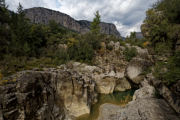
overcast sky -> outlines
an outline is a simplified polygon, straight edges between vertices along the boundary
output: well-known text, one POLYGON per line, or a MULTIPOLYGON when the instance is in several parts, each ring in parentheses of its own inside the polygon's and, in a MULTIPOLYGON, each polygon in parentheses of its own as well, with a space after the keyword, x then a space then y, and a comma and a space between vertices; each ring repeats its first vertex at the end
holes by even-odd
POLYGON ((114 23, 121 34, 123 36, 125 36, 134 31, 140 31, 140 26, 142 23, 145 17, 145 11, 153 5, 157 0, 6 0, 6 2, 9 6, 9 9, 16 11, 19 2, 20 2, 26 10, 26 8, 37 7, 43 7, 48 8, 62 12, 67 14, 78 20, 88 20, 92 21, 95 11, 99 10, 101 16, 101 20, 105 22, 107 22, 114 23))

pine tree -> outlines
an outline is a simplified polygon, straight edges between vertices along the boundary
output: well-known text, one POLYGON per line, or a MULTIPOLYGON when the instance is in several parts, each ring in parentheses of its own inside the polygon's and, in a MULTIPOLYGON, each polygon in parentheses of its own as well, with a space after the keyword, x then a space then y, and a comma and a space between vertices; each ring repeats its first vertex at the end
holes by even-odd
POLYGON ((100 17, 99 11, 96 11, 95 15, 95 19, 94 17, 92 24, 91 22, 91 32, 94 34, 99 34, 100 32, 100 23, 101 19, 100 21, 101 15, 100 17))
POLYGON ((0 22, 1 24, 6 23, 9 21, 9 13, 7 9, 7 4, 6 6, 5 0, 0 0, 0 22))
POLYGON ((17 12, 20 19, 25 20, 25 14, 23 8, 23 7, 19 2, 19 5, 17 9, 17 12))
POLYGON ((3 57, 3 55, 1 53, 7 53, 8 51, 8 44, 10 41, 10 31, 9 27, 10 19, 9 11, 7 9, 7 5, 5 4, 5 0, 0 0, 0 54, 1 54, 0 59, 4 58, 3 57))
POLYGON ((25 16, 22 5, 19 2, 19 5, 17 9, 17 14, 11 16, 13 17, 11 28, 12 26, 13 34, 13 39, 15 43, 13 43, 17 45, 16 48, 18 50, 14 51, 13 51, 16 56, 19 56, 27 54, 26 51, 27 51, 27 47, 29 47, 29 43, 31 43, 30 35, 30 31, 31 25, 30 25, 28 20, 25 17, 25 16))
POLYGON ((17 9, 17 13, 20 14, 24 13, 23 12, 23 7, 19 2, 19 5, 17 9))

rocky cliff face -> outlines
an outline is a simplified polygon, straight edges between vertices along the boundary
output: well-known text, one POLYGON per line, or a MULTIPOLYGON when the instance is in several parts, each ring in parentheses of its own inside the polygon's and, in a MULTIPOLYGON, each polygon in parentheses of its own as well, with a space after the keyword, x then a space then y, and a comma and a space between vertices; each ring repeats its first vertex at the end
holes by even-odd
MULTIPOLYGON (((89 31, 90 29, 90 23, 89 21, 81 20, 83 21, 78 21, 74 19, 68 15, 65 14, 60 12, 51 10, 49 9, 37 7, 37 8, 26 9, 25 12, 26 16, 31 20, 31 22, 35 23, 48 24, 50 20, 54 20, 55 21, 59 24, 67 28, 83 34, 89 31)), ((101 28, 101 32, 110 35, 114 35, 120 37, 120 35, 116 28, 117 27, 113 24, 107 23, 102 23, 100 24, 101 28)))
POLYGON ((80 75, 74 71, 70 70, 71 71, 67 71, 60 69, 44 69, 44 71, 35 71, 37 70, 20 72, 8 80, 9 82, 4 85, 0 86, 0 120, 57 120, 72 119, 83 114, 90 113, 90 107, 96 99, 95 87, 94 83, 90 77, 85 79, 80 75))

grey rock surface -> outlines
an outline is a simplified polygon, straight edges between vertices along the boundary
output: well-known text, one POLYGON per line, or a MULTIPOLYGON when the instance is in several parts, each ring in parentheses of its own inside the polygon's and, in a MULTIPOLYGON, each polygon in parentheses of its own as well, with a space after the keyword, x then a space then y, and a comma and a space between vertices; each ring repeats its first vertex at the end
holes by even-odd
POLYGON ((180 119, 178 115, 168 104, 164 99, 160 99, 156 98, 155 93, 155 89, 154 87, 149 85, 150 84, 146 84, 146 85, 139 89, 135 91, 135 92, 133 96, 133 101, 129 102, 130 103, 123 107, 115 105, 109 104, 105 104, 100 107, 100 115, 98 119, 99 120, 178 120, 180 119))
POLYGON ((105 104, 101 106, 100 111, 100 115, 98 119, 99 120, 178 120, 180 119, 176 114, 170 107, 163 99, 149 98, 147 99, 139 99, 135 101, 130 102, 127 106, 123 107, 120 107, 115 105, 109 104, 105 104))
POLYGON ((64 71, 60 69, 49 69, 42 71, 25 71, 20 74, 20 73, 15 77, 13 77, 13 81, 0 86, 0 113, 2 113, 2 118, 5 120, 46 120, 57 120, 70 119, 90 112, 90 108, 91 104, 95 101, 96 95, 94 89, 94 85, 93 81, 89 78, 83 79, 81 75, 80 75, 74 71, 64 71))
POLYGON ((162 97, 167 101, 176 112, 180 114, 180 95, 179 97, 180 92, 178 90, 180 84, 179 83, 178 81, 177 84, 174 84, 176 85, 172 87, 175 87, 175 90, 170 90, 166 85, 162 83, 163 82, 157 79, 151 74, 150 74, 147 76, 149 83, 150 81, 157 90, 162 97), (174 91, 176 92, 173 92, 174 91))

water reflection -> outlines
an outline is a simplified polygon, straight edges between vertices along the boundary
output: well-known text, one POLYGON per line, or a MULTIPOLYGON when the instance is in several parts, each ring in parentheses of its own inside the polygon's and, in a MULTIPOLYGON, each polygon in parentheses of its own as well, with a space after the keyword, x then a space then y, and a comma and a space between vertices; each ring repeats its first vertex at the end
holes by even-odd
POLYGON ((98 98, 98 102, 95 104, 91 106, 91 110, 90 114, 86 114, 81 116, 76 119, 77 120, 96 120, 99 114, 99 108, 102 104, 109 103, 122 106, 126 105, 129 101, 132 101, 132 97, 134 93, 135 90, 128 90, 130 91, 120 92, 116 92, 112 94, 104 95, 105 94, 100 94, 98 98))

